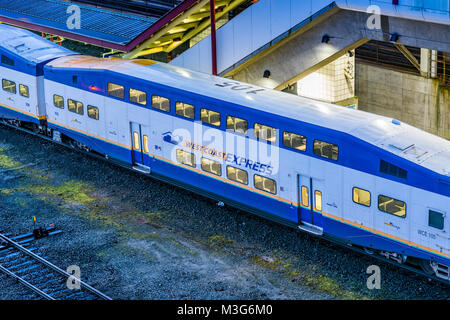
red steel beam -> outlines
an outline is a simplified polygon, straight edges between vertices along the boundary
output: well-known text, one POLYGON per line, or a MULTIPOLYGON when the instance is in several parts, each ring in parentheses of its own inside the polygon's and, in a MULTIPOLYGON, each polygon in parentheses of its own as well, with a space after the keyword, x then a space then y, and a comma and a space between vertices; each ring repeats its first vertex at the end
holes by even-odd
POLYGON ((211 30, 211 49, 212 69, 212 73, 213 75, 217 75, 217 50, 216 31, 215 4, 215 0, 210 0, 210 4, 211 30))

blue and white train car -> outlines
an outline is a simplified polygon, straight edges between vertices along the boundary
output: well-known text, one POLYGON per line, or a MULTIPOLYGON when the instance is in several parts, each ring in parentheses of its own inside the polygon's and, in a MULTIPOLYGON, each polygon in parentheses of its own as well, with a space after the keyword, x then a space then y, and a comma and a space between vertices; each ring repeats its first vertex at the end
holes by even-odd
POLYGON ((63 56, 77 54, 73 52, 44 39, 28 31, 2 24, 0 24, 0 53, 1 57, 0 64, 0 75, 2 83, 2 89, 0 92, 0 117, 7 119, 42 124, 46 116, 44 96, 43 66, 48 62, 56 58, 63 56))
POLYGON ((364 248, 366 252, 380 254, 399 263, 411 263, 419 265, 427 272, 450 282, 450 142, 393 119, 333 105, 147 60, 102 59, 79 55, 64 55, 44 65, 44 97, 46 108, 46 132, 51 132, 53 139, 95 152, 136 170, 295 228, 347 244, 364 248))

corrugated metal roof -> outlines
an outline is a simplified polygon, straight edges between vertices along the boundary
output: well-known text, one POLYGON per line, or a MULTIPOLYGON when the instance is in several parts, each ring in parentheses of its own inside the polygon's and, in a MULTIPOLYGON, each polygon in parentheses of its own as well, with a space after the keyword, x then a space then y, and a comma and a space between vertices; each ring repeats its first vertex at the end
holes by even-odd
POLYGON ((0 47, 14 55, 26 60, 31 63, 38 64, 51 60, 58 57, 77 54, 70 50, 49 41, 27 30, 22 29, 2 24, 0 24, 0 47))
POLYGON ((40 25, 84 36, 123 45, 128 43, 134 39, 157 21, 157 19, 141 17, 83 5, 78 5, 81 10, 81 29, 68 29, 67 22, 71 14, 67 13, 67 8, 74 3, 62 1, 52 0, 0 0, 0 16, 33 24, 40 25))

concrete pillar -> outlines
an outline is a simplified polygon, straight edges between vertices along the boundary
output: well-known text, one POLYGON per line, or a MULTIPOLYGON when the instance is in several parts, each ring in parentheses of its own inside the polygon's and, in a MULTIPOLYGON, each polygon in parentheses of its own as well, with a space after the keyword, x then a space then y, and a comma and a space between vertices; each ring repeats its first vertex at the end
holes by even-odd
POLYGON ((424 48, 421 48, 420 70, 423 77, 430 78, 437 78, 437 50, 432 50, 424 48))

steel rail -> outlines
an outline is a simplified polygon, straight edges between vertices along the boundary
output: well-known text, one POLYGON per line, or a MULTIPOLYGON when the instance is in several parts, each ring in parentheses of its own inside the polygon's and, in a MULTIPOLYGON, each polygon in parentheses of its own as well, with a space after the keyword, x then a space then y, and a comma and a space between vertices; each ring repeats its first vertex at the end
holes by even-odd
MULTIPOLYGON (((73 280, 78 281, 81 286, 82 287, 91 293, 105 300, 112 300, 111 298, 92 287, 81 280, 63 270, 44 259, 43 258, 22 246, 18 243, 5 236, 2 234, 0 234, 0 239, 4 241, 14 248, 20 251, 38 261, 42 264, 54 271, 65 277, 75 279, 73 280)), ((19 277, 16 276, 16 278, 21 278, 19 277)), ((21 279, 24 281, 26 280, 21 279)))

